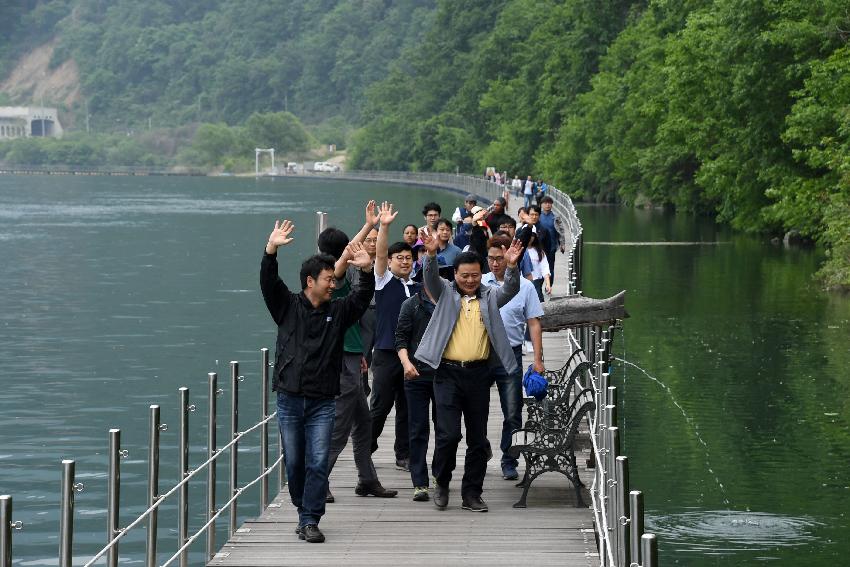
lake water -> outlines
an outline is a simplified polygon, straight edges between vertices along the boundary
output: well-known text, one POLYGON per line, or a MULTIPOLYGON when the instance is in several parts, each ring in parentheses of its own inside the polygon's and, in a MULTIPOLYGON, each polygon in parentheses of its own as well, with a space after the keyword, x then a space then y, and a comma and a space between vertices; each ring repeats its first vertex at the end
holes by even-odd
MULTIPOLYGON (((226 390, 230 359, 241 361, 241 424, 253 423, 259 415, 259 347, 273 347, 274 330, 258 291, 258 269, 263 247, 276 217, 296 221, 296 242, 281 255, 282 276, 295 283, 299 259, 314 251, 315 210, 330 212, 330 222, 353 234, 361 225, 364 201, 390 199, 402 209, 396 224, 421 223, 421 204, 436 199, 449 214, 459 198, 442 191, 392 185, 311 180, 97 177, 0 177, 0 385, 0 493, 15 496, 15 518, 26 526, 14 535, 16 565, 55 565, 60 460, 74 457, 85 490, 77 496, 75 562, 89 558, 104 542, 107 430, 118 426, 128 458, 122 460, 122 527, 145 508, 148 405, 159 403, 169 430, 163 434, 161 488, 176 482, 177 388, 187 386, 198 411, 192 415, 191 466, 205 460, 206 374, 216 370, 226 390)), ((850 501, 848 411, 850 396, 850 300, 821 292, 811 277, 819 260, 817 251, 778 249, 690 217, 612 208, 579 207, 586 233, 584 293, 599 298, 627 288, 628 319, 615 347, 615 378, 620 386, 623 452, 630 457, 632 488, 644 490, 650 526, 659 535, 662 565, 753 565, 772 560, 785 564, 823 566, 840 564, 850 551, 846 539, 850 501)), ((241 478, 253 478, 259 469, 256 436, 240 450, 241 478)), ((142 563, 143 529, 122 543, 122 563, 142 563)), ((176 542, 175 502, 164 505, 159 533, 176 542)), ((219 445, 227 435, 229 395, 219 399, 219 445)), ((240 506, 240 519, 257 514, 257 491, 249 491, 240 506)), ((191 518, 192 531, 203 524, 200 505, 191 518)), ((205 499, 200 485, 189 494, 194 503, 205 499)), ((226 463, 220 464, 219 480, 226 478, 226 463)), ((203 560, 200 550, 190 556, 195 563, 203 560)), ((176 548, 162 543, 163 554, 176 548)))

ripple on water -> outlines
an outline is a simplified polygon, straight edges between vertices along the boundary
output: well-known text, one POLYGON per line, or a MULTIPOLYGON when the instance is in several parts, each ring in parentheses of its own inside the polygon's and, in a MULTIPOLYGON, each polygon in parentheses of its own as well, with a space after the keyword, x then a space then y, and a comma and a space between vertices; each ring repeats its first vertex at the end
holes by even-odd
POLYGON ((822 524, 807 517, 791 517, 759 512, 724 510, 696 510, 682 513, 647 517, 647 531, 654 533, 667 544, 674 546, 681 551, 689 551, 715 555, 732 555, 741 550, 763 551, 784 547, 806 546, 818 539, 811 531, 822 524))

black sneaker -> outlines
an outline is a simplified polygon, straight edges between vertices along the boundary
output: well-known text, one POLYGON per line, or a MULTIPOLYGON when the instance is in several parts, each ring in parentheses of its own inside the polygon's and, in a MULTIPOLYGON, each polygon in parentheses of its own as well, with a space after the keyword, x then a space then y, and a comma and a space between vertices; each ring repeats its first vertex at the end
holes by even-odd
POLYGON ((488 512, 488 507, 487 505, 480 496, 475 497, 469 497, 463 499, 461 508, 465 510, 476 512, 488 512))
POLYGON ((295 529, 295 533, 301 541, 305 539, 305 537, 303 533, 303 527, 298 525, 295 529))
POLYGON ((322 543, 325 541, 325 537, 316 524, 306 524, 302 529, 302 539, 304 539, 309 543, 322 543))
POLYGON ((436 484, 433 499, 436 508, 441 511, 446 509, 448 504, 449 495, 449 491, 448 487, 443 487, 436 484))
POLYGON ((396 462, 396 467, 401 470, 408 472, 409 472, 409 458, 398 459, 397 457, 396 462))

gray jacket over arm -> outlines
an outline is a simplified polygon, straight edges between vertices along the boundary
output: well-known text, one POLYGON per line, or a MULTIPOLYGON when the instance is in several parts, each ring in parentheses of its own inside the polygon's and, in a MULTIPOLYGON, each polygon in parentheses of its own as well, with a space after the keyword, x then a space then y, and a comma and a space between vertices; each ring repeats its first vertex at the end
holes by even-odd
MULTIPOLYGON (((437 303, 433 314, 414 356, 418 360, 435 369, 440 365, 442 356, 459 316, 461 305, 461 296, 454 283, 439 277, 439 268, 435 257, 427 255, 424 263, 423 284, 437 303)), ((503 366, 509 374, 517 370, 516 360, 505 330, 499 309, 506 304, 520 291, 519 269, 509 267, 505 274, 504 284, 500 287, 481 286, 478 292, 483 322, 490 342, 490 355, 488 361, 490 367, 503 366)))

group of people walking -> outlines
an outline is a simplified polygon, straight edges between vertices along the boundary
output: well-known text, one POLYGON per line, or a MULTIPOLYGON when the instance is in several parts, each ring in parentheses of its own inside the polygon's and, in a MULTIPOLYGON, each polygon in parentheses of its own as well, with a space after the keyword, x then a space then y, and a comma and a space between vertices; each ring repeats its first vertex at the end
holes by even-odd
POLYGON ((390 235, 397 213, 392 204, 368 202, 363 226, 352 239, 336 227, 327 229, 318 236, 319 253, 303 261, 300 271, 301 292, 292 291, 278 275, 278 252, 293 241, 294 224, 288 220, 274 222, 261 263, 261 290, 267 307, 278 328, 273 381, 290 495, 299 516, 296 536, 311 543, 323 542, 325 538, 318 526, 327 506, 335 500, 327 479, 350 436, 358 477, 357 496, 396 497, 398 492, 382 486, 372 459, 390 412, 395 407, 395 465, 410 472, 413 501, 432 501, 439 511, 449 507, 450 488, 464 421, 467 446, 461 489, 461 509, 484 513, 489 509, 482 497, 487 461, 494 455, 486 434, 492 384, 496 383, 504 419, 500 444, 503 479, 518 479, 516 459, 507 455, 512 432, 522 426, 522 350, 530 340, 534 371, 544 372, 541 327, 543 291, 551 290, 551 278, 536 283, 552 241, 563 251, 563 232, 556 217, 549 228, 542 220, 543 210, 530 207, 519 223, 507 214, 503 200, 484 210, 470 194, 449 221, 436 202, 423 206, 424 226, 406 225, 396 242, 390 235), (436 446, 429 471, 427 453, 433 419, 436 446))

